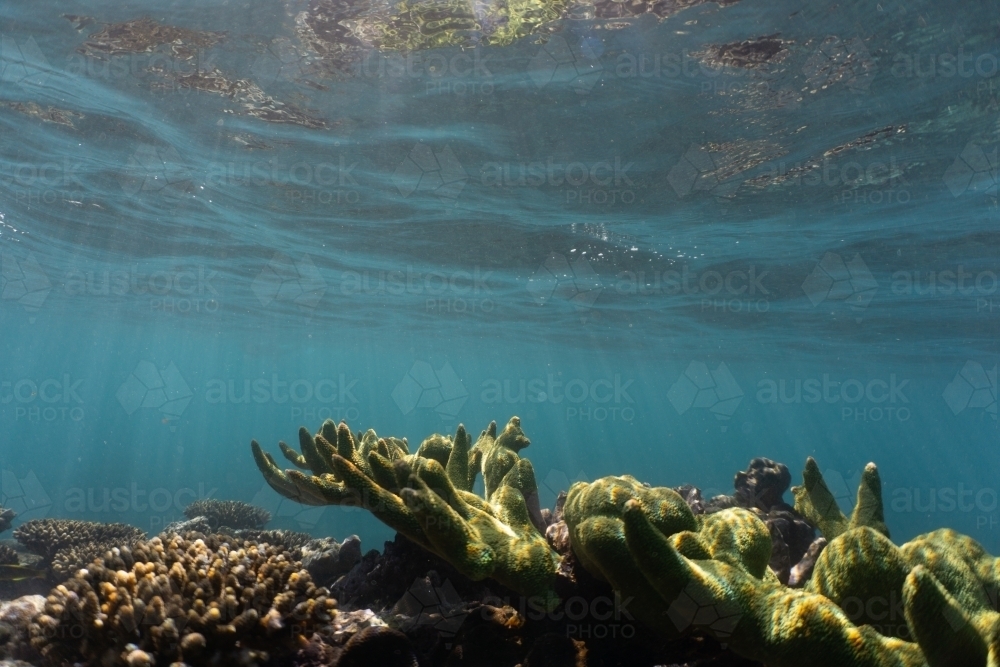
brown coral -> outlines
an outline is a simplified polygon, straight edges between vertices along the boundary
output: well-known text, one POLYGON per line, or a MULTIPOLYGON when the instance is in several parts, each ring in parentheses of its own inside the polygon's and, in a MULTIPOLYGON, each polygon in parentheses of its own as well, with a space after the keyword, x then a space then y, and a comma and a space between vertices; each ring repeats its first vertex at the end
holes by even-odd
POLYGON ((221 534, 193 540, 176 535, 137 543, 134 547, 117 549, 51 591, 42 614, 35 618, 30 629, 32 646, 41 653, 44 665, 54 666, 76 662, 91 664, 126 664, 154 655, 158 664, 181 662, 191 665, 207 664, 211 656, 222 664, 262 663, 274 659, 278 665, 286 652, 289 656, 313 633, 332 620, 336 604, 324 588, 317 588, 306 571, 282 546, 253 543, 221 534))
POLYGON ((87 565, 113 548, 132 545, 146 536, 143 530, 130 525, 121 523, 105 524, 94 522, 60 519, 36 519, 24 523, 14 531, 14 537, 31 552, 42 556, 44 564, 50 567, 57 577, 69 576, 76 570, 87 565))
POLYGON ((185 508, 184 513, 190 519, 201 516, 205 517, 213 528, 226 527, 233 529, 262 529, 271 519, 270 513, 265 509, 240 501, 205 498, 194 501, 185 508))

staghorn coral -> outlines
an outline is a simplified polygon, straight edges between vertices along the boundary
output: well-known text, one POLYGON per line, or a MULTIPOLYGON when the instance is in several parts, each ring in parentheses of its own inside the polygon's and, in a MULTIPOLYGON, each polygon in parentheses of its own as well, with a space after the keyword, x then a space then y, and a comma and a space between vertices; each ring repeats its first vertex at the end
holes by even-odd
POLYGON ((495 422, 482 432, 475 445, 461 424, 453 438, 437 435, 427 438, 413 455, 408 454, 405 441, 378 438, 371 429, 356 440, 346 424, 327 421, 315 436, 300 428, 301 455, 281 443, 282 452, 296 467, 311 471, 309 476, 298 470, 280 471, 271 455, 263 452, 256 441, 251 443, 255 461, 268 483, 283 496, 309 504, 357 505, 368 509, 379 519, 425 549, 447 560, 463 575, 475 581, 489 577, 522 594, 545 598, 547 606, 555 601, 553 590, 558 558, 541 533, 545 527, 538 504, 534 473, 530 463, 517 454, 530 443, 520 427, 520 420, 514 416, 498 435, 495 422), (484 477, 485 499, 471 492, 480 471, 484 477))
POLYGON ((221 534, 191 540, 174 535, 115 550, 51 591, 42 614, 35 618, 30 628, 31 644, 42 656, 44 666, 81 662, 89 664, 143 664, 181 662, 188 664, 250 664, 274 660, 281 665, 281 656, 292 653, 314 632, 331 622, 336 605, 325 589, 316 587, 306 571, 281 546, 258 544, 221 534))
POLYGON ((213 529, 224 527, 235 529, 262 529, 271 519, 270 513, 265 509, 240 501, 205 498, 194 501, 187 506, 183 512, 190 520, 200 516, 207 518, 213 529))
POLYGON ((145 537, 145 532, 131 525, 119 523, 105 524, 94 522, 60 519, 36 519, 25 523, 14 530, 14 537, 31 552, 41 556, 44 564, 58 577, 65 577, 116 547, 131 545, 145 537))
POLYGON ((866 467, 854 512, 848 520, 836 505, 812 458, 807 461, 804 486, 794 489, 799 509, 829 531, 827 548, 817 543, 813 576, 804 590, 789 589, 765 567, 770 539, 765 525, 750 511, 732 508, 698 518, 698 530, 683 529, 685 500, 671 489, 648 489, 628 477, 605 478, 592 484, 576 483, 570 490, 564 511, 575 551, 587 571, 610 582, 622 594, 635 596, 637 617, 671 637, 693 632, 714 636, 740 655, 776 667, 799 665, 806 655, 810 665, 837 667, 899 667, 992 666, 1000 663, 1000 617, 996 602, 1000 584, 1000 560, 989 556, 977 542, 947 529, 923 535, 897 548, 889 539, 883 517, 878 471, 872 463, 866 467), (885 619, 899 602, 905 617, 892 626, 875 625, 885 619))

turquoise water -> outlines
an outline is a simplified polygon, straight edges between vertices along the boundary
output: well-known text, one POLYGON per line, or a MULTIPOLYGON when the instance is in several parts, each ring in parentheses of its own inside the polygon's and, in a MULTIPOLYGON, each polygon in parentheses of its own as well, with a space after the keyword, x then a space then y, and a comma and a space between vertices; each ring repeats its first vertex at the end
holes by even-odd
POLYGON ((392 535, 362 511, 298 506, 267 488, 249 455, 251 438, 271 450, 328 417, 410 440, 521 416, 545 506, 572 481, 628 472, 653 485, 697 484, 707 496, 731 491, 733 474, 758 455, 788 463, 796 483, 806 456, 815 456, 846 511, 865 462, 880 465, 888 523, 898 541, 939 526, 954 527, 1000 552, 996 375, 1000 313, 997 165, 999 93, 996 11, 985 4, 735 2, 617 20, 589 17, 586 8, 508 46, 476 44, 398 54, 356 45, 346 56, 319 55, 295 30, 306 3, 8 3, 0 9, 0 272, 0 460, 3 502, 27 519, 43 516, 125 521, 155 533, 199 496, 239 499, 269 507, 278 526, 338 537, 357 532, 368 549, 392 535), (189 31, 161 43, 101 48, 103 27, 144 18, 189 31))

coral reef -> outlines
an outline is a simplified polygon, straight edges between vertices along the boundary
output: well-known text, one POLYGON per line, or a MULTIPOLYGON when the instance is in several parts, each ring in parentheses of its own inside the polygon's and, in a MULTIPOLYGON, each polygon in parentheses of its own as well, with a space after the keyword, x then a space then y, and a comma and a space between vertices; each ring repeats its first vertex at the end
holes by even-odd
POLYGON ((13 532, 15 539, 30 551, 42 557, 42 564, 50 569, 57 578, 67 577, 78 569, 87 565, 94 559, 117 547, 132 545, 146 536, 143 530, 123 523, 105 524, 94 522, 60 519, 36 519, 24 523, 13 532))
POLYGON ((15 519, 17 515, 12 509, 0 507, 0 533, 4 532, 10 528, 14 519, 15 519))
POLYGON ((482 433, 475 444, 460 424, 453 439, 436 434, 425 440, 414 455, 409 455, 405 441, 380 438, 371 429, 356 440, 347 425, 326 421, 315 436, 300 428, 301 455, 281 443, 282 454, 295 465, 312 473, 308 476, 298 470, 280 471, 273 458, 252 441, 253 456, 266 481, 282 495, 309 504, 351 504, 369 509, 378 519, 429 551, 445 559, 472 581, 490 577, 521 594, 542 597, 548 605, 555 602, 554 586, 558 557, 545 540, 532 464, 517 454, 530 443, 514 416, 498 435, 495 421, 482 433), (482 472, 485 490, 483 499, 471 492, 478 473, 482 472))
MULTIPOLYGON (((782 583, 788 583, 793 569, 802 561, 815 537, 814 528, 802 514, 784 502, 784 494, 788 489, 791 482, 791 475, 785 465, 766 458, 753 458, 747 470, 738 472, 734 478, 734 494, 715 496, 706 502, 702 499, 700 490, 690 485, 675 488, 695 514, 711 513, 738 507, 749 509, 765 522, 772 537, 772 552, 768 563, 771 569, 782 583)), ((800 577, 810 565, 805 562, 799 570, 800 577)))
POLYGON ((941 667, 948 665, 995 665, 1000 658, 1000 616, 995 605, 1000 584, 1000 560, 989 556, 976 541, 949 530, 937 530, 898 547, 889 540, 883 514, 879 476, 873 463, 865 468, 852 516, 846 518, 834 501, 813 459, 807 460, 803 486, 794 488, 797 509, 820 527, 824 537, 810 546, 808 559, 815 563, 812 576, 802 591, 783 586, 765 565, 770 547, 768 527, 751 511, 736 507, 699 517, 696 531, 684 526, 691 521, 677 509, 689 507, 685 499, 671 489, 649 489, 626 477, 605 478, 591 484, 577 483, 569 491, 565 511, 573 547, 585 567, 624 594, 635 595, 637 616, 669 637, 696 631, 713 636, 741 655, 777 667, 799 665, 804 655, 812 666, 941 667), (897 607, 904 617, 886 622, 897 607))
POLYGON ((185 516, 192 520, 198 517, 205 517, 214 531, 224 526, 231 529, 262 529, 271 519, 270 513, 266 510, 241 501, 225 500, 210 498, 205 498, 194 501, 187 506, 184 511, 185 516))
POLYGON ((0 564, 9 565, 19 563, 19 557, 17 551, 11 547, 5 544, 0 544, 0 564))
POLYGON ((189 664, 245 664, 277 660, 298 650, 302 640, 333 620, 336 605, 325 589, 316 587, 307 573, 281 546, 253 543, 218 534, 195 539, 174 535, 117 549, 51 591, 43 611, 31 624, 31 642, 47 666, 84 661, 89 664, 144 664, 182 662, 189 664))
POLYGON ((518 454, 528 443, 515 417, 499 435, 492 424, 474 445, 462 426, 453 437, 431 436, 411 456, 404 441, 380 440, 372 431, 354 436, 345 424, 325 423, 317 435, 300 431, 301 454, 282 444, 283 453, 299 470, 283 471, 253 442, 254 458, 269 484, 285 496, 314 504, 358 504, 400 533, 382 554, 371 552, 333 588, 349 604, 370 604, 386 610, 388 621, 411 641, 380 631, 369 634, 394 638, 393 655, 407 662, 411 645, 418 655, 435 655, 434 664, 461 648, 465 660, 485 647, 495 664, 531 663, 551 659, 573 664, 615 654, 599 642, 569 643, 546 636, 570 637, 556 619, 574 601, 591 602, 603 595, 628 600, 629 612, 663 643, 630 642, 639 655, 633 664, 666 664, 698 638, 696 654, 736 655, 774 667, 798 667, 804 659, 819 667, 934 667, 1000 664, 1000 617, 996 602, 1000 588, 1000 563, 973 540, 949 530, 934 531, 898 546, 891 542, 884 518, 878 469, 871 463, 865 469, 851 516, 842 513, 812 458, 806 460, 802 485, 793 487, 794 508, 782 500, 792 478, 785 465, 759 457, 734 478, 735 494, 704 501, 696 487, 653 488, 627 475, 574 484, 553 512, 539 510, 532 467, 518 454), (489 578, 500 584, 493 590, 468 584, 489 578), (484 481, 483 498, 471 493, 480 472, 484 481), (466 620, 484 615, 492 621, 470 627, 466 620), (898 612, 893 624, 885 624, 885 608, 898 612), (529 601, 526 607, 510 608, 506 600, 529 601))

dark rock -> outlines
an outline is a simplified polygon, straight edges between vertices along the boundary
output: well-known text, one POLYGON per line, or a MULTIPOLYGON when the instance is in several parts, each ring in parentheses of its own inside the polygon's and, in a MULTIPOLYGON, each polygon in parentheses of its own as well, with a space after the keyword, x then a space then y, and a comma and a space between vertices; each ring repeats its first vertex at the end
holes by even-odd
POLYGON ((0 533, 10 529, 12 522, 17 516, 13 509, 5 508, 0 508, 0 533))
POLYGON ((748 470, 737 473, 734 480, 735 498, 741 507, 757 507, 766 512, 773 506, 779 503, 783 503, 783 495, 790 485, 791 481, 791 475, 786 465, 765 458, 759 457, 751 460, 748 470))
POLYGON ((183 535, 189 532, 196 532, 206 534, 213 533, 211 525, 207 517, 201 516, 196 517, 183 521, 172 522, 165 527, 160 535, 176 534, 183 535))
POLYGON ((353 535, 345 539, 343 543, 337 543, 333 538, 324 538, 311 540, 301 547, 302 561, 303 566, 308 570, 312 578, 321 585, 325 585, 340 576, 347 573, 362 560, 360 537, 353 535))
POLYGON ((450 563, 427 551, 398 533, 392 542, 386 542, 383 552, 371 550, 346 574, 338 579, 330 588, 342 608, 359 608, 386 609, 393 606, 404 595, 415 580, 425 578, 431 570, 436 572, 442 582, 449 581, 453 584, 458 594, 465 600, 478 600, 494 594, 513 596, 515 594, 492 580, 473 582, 457 571, 450 563))
POLYGON ((570 549, 570 537, 568 527, 565 521, 561 521, 549 525, 545 534, 546 539, 551 547, 560 555, 565 555, 570 549))
POLYGON ((336 664, 336 667, 368 667, 372 666, 387 667, 418 667, 418 661, 411 644, 406 635, 399 631, 383 627, 370 627, 354 635, 345 645, 344 650, 336 664))
POLYGON ((673 488, 685 501, 693 513, 697 515, 706 513, 704 500, 703 500, 700 489, 691 485, 683 485, 683 486, 673 488))
POLYGON ((823 537, 817 537, 810 545, 802 559, 793 566, 791 570, 788 582, 788 586, 795 588, 804 586, 811 576, 817 560, 820 555, 827 544, 827 540, 823 537))
POLYGON ((565 636, 553 633, 545 633, 535 641, 524 660, 523 667, 584 667, 586 663, 586 651, 585 644, 565 636))
POLYGON ((742 507, 734 496, 724 495, 717 495, 704 503, 704 513, 709 514, 715 513, 727 509, 737 507, 742 507))

